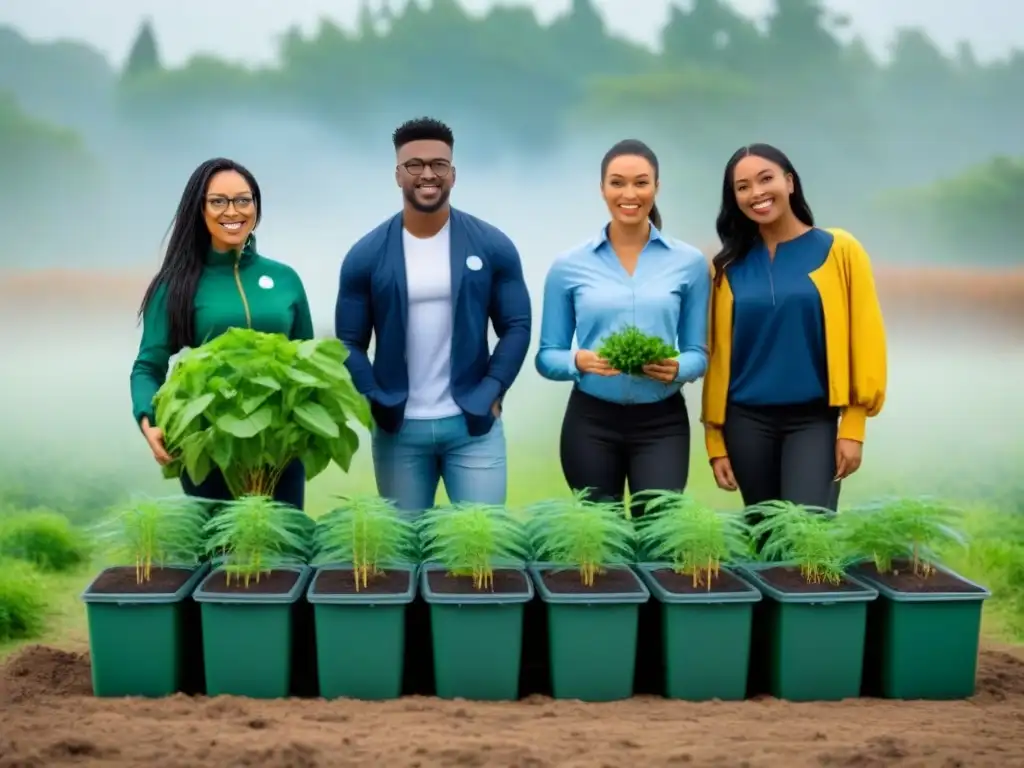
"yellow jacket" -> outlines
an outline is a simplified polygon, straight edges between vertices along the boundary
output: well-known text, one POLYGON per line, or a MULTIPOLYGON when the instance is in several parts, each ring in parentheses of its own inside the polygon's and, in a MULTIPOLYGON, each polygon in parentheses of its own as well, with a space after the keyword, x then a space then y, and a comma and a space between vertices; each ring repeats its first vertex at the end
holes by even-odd
MULTIPOLYGON (((885 329, 869 258, 864 248, 855 237, 842 229, 829 229, 835 240, 826 260, 810 277, 821 295, 824 318, 830 405, 842 408, 838 437, 864 441, 866 418, 878 415, 884 404, 887 379, 887 358, 885 329)), ((709 362, 703 385, 702 421, 705 426, 705 443, 710 460, 728 455, 722 433, 729 389, 732 340, 733 297, 727 278, 723 275, 714 285, 711 298, 709 332, 709 362)))

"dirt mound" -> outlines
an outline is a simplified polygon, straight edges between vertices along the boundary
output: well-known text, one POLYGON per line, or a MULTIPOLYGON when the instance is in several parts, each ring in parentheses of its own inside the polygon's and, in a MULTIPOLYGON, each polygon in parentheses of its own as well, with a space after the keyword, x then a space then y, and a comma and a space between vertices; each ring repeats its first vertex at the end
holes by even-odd
POLYGON ((487 766, 545 768, 549 766, 773 766, 859 766, 1024 766, 1024 659, 1004 650, 985 650, 981 657, 978 694, 967 702, 894 702, 866 699, 817 704, 795 704, 769 699, 736 703, 713 702, 696 704, 643 697, 616 703, 593 705, 535 697, 516 703, 481 703, 413 697, 387 702, 302 700, 256 701, 236 697, 98 700, 90 695, 88 656, 33 646, 11 659, 0 674, 0 768, 47 768, 66 765, 175 768, 209 765, 273 768, 355 768, 369 765, 410 766, 487 766))

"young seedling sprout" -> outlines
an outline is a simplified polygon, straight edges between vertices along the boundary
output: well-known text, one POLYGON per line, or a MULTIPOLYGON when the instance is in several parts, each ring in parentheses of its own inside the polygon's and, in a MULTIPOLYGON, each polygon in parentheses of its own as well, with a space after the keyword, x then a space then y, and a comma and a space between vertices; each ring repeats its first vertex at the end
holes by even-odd
POLYGON ((476 590, 493 589, 493 570, 501 564, 523 563, 527 555, 524 529, 518 519, 502 506, 475 504, 457 504, 452 506, 435 508, 425 512, 418 523, 425 556, 443 564, 452 576, 470 576, 476 590))
POLYGON ((710 591, 723 561, 729 561, 749 549, 748 529, 741 512, 718 511, 699 503, 684 493, 646 493, 645 514, 636 522, 641 547, 653 560, 670 562, 676 573, 692 576, 693 587, 704 586, 710 591))
POLYGON ((591 501, 585 488, 569 498, 545 501, 531 507, 528 530, 537 561, 578 568, 583 586, 591 587, 604 566, 629 563, 635 555, 635 531, 626 511, 620 503, 591 501))
POLYGON ((409 559, 413 544, 414 530, 412 524, 402 516, 393 503, 378 496, 342 496, 337 508, 318 519, 314 539, 317 563, 352 563, 356 592, 368 587, 369 578, 380 574, 385 565, 409 559))
POLYGON ((209 551, 224 558, 223 567, 228 585, 233 578, 240 579, 247 589, 252 581, 259 583, 261 575, 281 566, 305 563, 308 556, 313 522, 305 513, 289 505, 277 502, 267 496, 245 496, 227 503, 205 526, 209 551))
POLYGON ((203 527, 206 517, 205 503, 193 498, 183 496, 165 498, 136 500, 116 509, 111 517, 100 524, 98 536, 117 558, 135 563, 136 584, 150 582, 153 566, 162 567, 169 565, 189 565, 197 562, 203 545, 203 527))
POLYGON ((834 514, 831 510, 779 501, 771 501, 749 507, 744 514, 758 515, 763 518, 750 529, 755 540, 767 536, 761 553, 763 559, 798 565, 802 576, 808 584, 828 583, 833 584, 841 583, 851 559, 849 546, 841 528, 833 521, 834 514))
POLYGON ((913 574, 924 579, 935 573, 934 562, 938 559, 937 552, 945 544, 963 545, 966 537, 956 528, 961 516, 958 511, 937 501, 925 498, 910 498, 885 501, 843 513, 840 517, 852 550, 871 556, 878 573, 894 573, 893 560, 905 557, 910 560, 913 574))

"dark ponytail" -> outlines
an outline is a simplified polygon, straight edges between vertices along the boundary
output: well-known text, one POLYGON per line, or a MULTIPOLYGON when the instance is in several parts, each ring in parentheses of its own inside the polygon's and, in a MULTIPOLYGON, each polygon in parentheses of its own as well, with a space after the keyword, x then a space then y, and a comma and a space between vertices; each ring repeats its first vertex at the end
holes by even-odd
MULTIPOLYGON (((619 142, 606 152, 601 164, 601 180, 605 177, 610 162, 620 156, 638 156, 644 158, 652 167, 656 183, 659 177, 659 163, 656 155, 644 142, 633 139, 628 139, 619 142)), ((661 230, 662 222, 660 213, 655 203, 649 214, 649 221, 657 229, 661 230)))
POLYGON ((759 143, 746 146, 736 151, 726 165, 723 180, 721 206, 716 222, 716 228, 722 247, 712 261, 715 280, 719 281, 727 266, 745 257, 761 238, 758 224, 743 213, 737 202, 734 187, 734 175, 737 164, 747 156, 759 157, 779 166, 783 172, 793 177, 793 192, 789 198, 790 207, 797 219, 808 226, 814 227, 813 215, 805 198, 801 180, 791 161, 782 151, 768 144, 759 143))

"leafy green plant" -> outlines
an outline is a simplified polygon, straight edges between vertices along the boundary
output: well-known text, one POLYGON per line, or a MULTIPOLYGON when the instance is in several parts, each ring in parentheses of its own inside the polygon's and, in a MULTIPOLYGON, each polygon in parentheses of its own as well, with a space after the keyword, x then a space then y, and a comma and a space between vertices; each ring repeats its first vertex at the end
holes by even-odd
POLYGON ((893 561, 900 558, 908 558, 914 574, 926 578, 935 572, 934 563, 938 561, 940 550, 952 544, 964 545, 966 539, 957 526, 963 515, 952 507, 935 500, 924 498, 908 498, 882 501, 866 507, 845 511, 840 518, 851 548, 855 551, 871 557, 879 574, 893 572, 893 561))
POLYGON ((167 477, 178 477, 184 469, 195 483, 201 483, 215 466, 220 469, 233 496, 272 496, 283 471, 294 459, 302 460, 308 480, 320 474, 333 460, 347 473, 360 440, 348 422, 353 418, 368 429, 372 421, 367 401, 357 391, 344 364, 348 352, 338 339, 292 341, 280 334, 267 334, 245 329, 233 329, 184 354, 154 399, 156 422, 164 428, 166 443, 175 460, 164 469, 167 477))
POLYGON ((186 496, 151 499, 137 499, 113 510, 113 514, 98 525, 95 530, 102 548, 120 562, 134 562, 137 584, 150 581, 153 566, 161 567, 196 564, 203 549, 203 527, 206 517, 206 506, 202 501, 186 496))
POLYGON ((710 592, 714 578, 718 577, 721 564, 749 552, 749 529, 741 512, 716 510, 701 504, 685 493, 661 492, 642 495, 647 498, 644 515, 636 523, 640 547, 654 560, 670 562, 676 573, 692 576, 694 588, 704 585, 710 592))
POLYGON ((598 355, 603 358, 615 369, 630 375, 641 375, 643 366, 678 356, 678 351, 658 337, 646 334, 634 325, 629 325, 605 338, 597 351, 598 355))
POLYGON ((0 556, 12 557, 29 562, 44 571, 61 572, 71 570, 90 559, 89 539, 63 515, 42 509, 0 515, 0 556))
POLYGON ((493 588, 493 570, 501 565, 525 562, 528 552, 525 529, 517 517, 502 506, 464 503, 430 509, 422 515, 417 525, 425 557, 443 564, 451 575, 472 577, 473 588, 479 590, 493 588))
POLYGON ((342 504, 317 520, 313 543, 316 554, 314 560, 317 564, 340 563, 351 563, 353 567, 356 592, 368 586, 369 578, 380 574, 386 565, 409 559, 415 545, 415 528, 399 511, 391 501, 377 496, 349 496, 340 498, 342 504))
POLYGON ((204 527, 209 553, 222 559, 221 566, 226 575, 226 582, 230 585, 233 576, 248 588, 252 582, 259 583, 261 576, 283 566, 304 564, 309 558, 315 523, 303 512, 290 505, 278 502, 269 497, 249 495, 233 500, 220 508, 217 514, 208 520, 204 527))
POLYGON ((762 559, 797 565, 803 578, 810 584, 825 583, 840 584, 847 569, 856 558, 851 552, 848 541, 841 526, 834 521, 834 513, 827 509, 781 501, 770 501, 747 508, 744 514, 761 516, 761 520, 751 527, 751 536, 756 540, 765 537, 761 553, 762 559))
POLYGON ((0 560, 0 642, 34 638, 39 636, 43 631, 49 606, 46 597, 47 591, 38 571, 33 565, 22 560, 0 560))
POLYGON ((636 534, 627 510, 619 503, 591 501, 585 488, 566 499, 547 500, 531 506, 527 529, 536 560, 578 569, 584 586, 592 587, 596 576, 607 566, 625 564, 635 559, 636 534))

